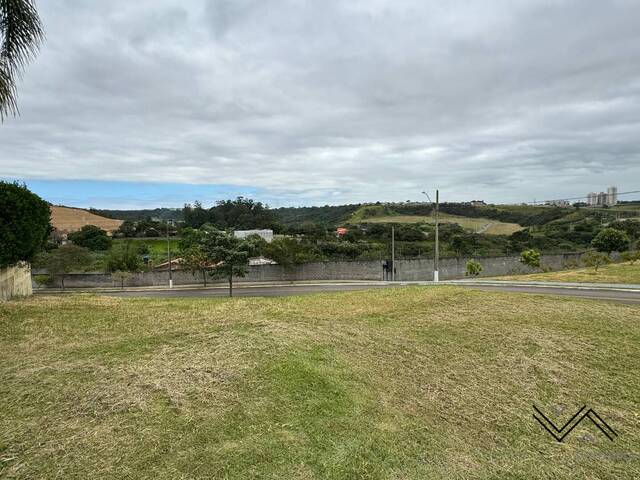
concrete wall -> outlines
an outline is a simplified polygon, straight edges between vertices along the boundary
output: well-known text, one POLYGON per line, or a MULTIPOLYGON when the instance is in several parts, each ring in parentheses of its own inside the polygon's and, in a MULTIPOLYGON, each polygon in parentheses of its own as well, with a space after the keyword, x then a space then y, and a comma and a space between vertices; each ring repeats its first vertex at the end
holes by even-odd
MULTIPOLYGON (((321 262, 304 264, 287 269, 280 265, 268 265, 250 266, 246 277, 234 279, 238 282, 279 282, 325 280, 391 280, 383 277, 382 261, 354 261, 352 262, 321 262)), ((530 269, 519 262, 519 256, 477 258, 483 268, 481 276, 494 276, 524 273, 531 273, 530 269)), ((433 259, 396 260, 396 281, 433 280, 433 259)), ((110 275, 105 273, 78 273, 65 276, 65 288, 114 287, 120 286, 119 282, 112 280, 110 275)), ((464 278, 468 258, 442 258, 440 262, 440 280, 464 278)), ((162 286, 168 284, 168 271, 139 273, 135 274, 125 282, 125 286, 162 286)), ((555 255, 542 255, 542 265, 552 270, 558 270, 573 267, 580 259, 582 253, 568 253, 555 255)), ((187 271, 173 271, 173 285, 203 284, 201 273, 194 275, 187 271)), ((208 279, 208 283, 225 283, 224 279, 208 279)))
POLYGON ((0 301, 5 301, 15 297, 32 295, 31 269, 27 263, 23 265, 0 268, 0 301))

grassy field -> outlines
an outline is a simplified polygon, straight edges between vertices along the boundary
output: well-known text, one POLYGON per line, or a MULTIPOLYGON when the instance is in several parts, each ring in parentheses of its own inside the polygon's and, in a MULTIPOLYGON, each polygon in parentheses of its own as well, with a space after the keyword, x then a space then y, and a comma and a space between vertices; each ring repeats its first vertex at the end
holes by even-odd
POLYGON ((640 478, 640 425, 638 393, 640 389, 640 315, 636 306, 566 298, 475 291, 451 287, 408 287, 374 291, 279 298, 197 299, 121 299, 88 295, 37 297, 0 304, 0 477, 28 479, 177 479, 218 478, 241 479, 552 479, 631 479, 640 478), (585 403, 594 408, 620 435, 612 443, 592 425, 582 422, 562 444, 553 440, 532 417, 534 403, 561 424, 585 403))
MULTIPOLYGON (((476 232, 497 235, 508 235, 523 229, 520 225, 513 223, 506 223, 495 220, 483 218, 476 218, 460 216, 448 214, 440 214, 440 222, 445 223, 457 223, 463 228, 472 230, 476 232)), ((425 223, 434 224, 434 216, 395 215, 384 216, 367 218, 365 221, 371 223, 425 223)))
POLYGON ((571 282, 588 283, 609 283, 640 284, 640 262, 636 262, 633 265, 627 262, 607 265, 599 267, 597 273, 593 267, 572 270, 530 274, 526 275, 506 276, 497 277, 497 279, 506 280, 571 282))

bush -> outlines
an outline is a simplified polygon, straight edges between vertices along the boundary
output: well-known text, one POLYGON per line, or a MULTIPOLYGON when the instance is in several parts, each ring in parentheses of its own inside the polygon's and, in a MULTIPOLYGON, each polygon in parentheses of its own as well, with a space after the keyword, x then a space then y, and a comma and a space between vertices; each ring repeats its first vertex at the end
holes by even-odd
POLYGON ((142 262, 137 252, 137 250, 130 240, 125 240, 122 245, 112 248, 106 260, 106 269, 110 272, 122 271, 133 272, 140 271, 142 262))
POLYGON ((105 231, 94 225, 85 225, 78 231, 69 234, 67 238, 76 245, 87 248, 93 251, 107 251, 111 246, 111 240, 105 231))
POLYGON ((50 209, 48 204, 38 196, 29 191, 24 185, 0 181, 0 266, 12 265, 22 261, 31 261, 43 246, 50 231, 50 209))
POLYGON ((533 249, 529 249, 522 252, 520 258, 520 262, 527 266, 531 268, 540 268, 540 252, 533 249))
POLYGON ((479 275, 483 269, 480 263, 475 260, 472 259, 466 262, 466 270, 465 275, 468 276, 474 276, 474 277, 479 275))
POLYGON ((630 241, 629 236, 623 231, 613 228, 606 228, 601 230, 591 242, 593 247, 600 252, 610 253, 614 251, 621 252, 628 248, 630 241))
POLYGON ((635 261, 639 261, 640 259, 640 251, 637 251, 633 252, 629 251, 621 254, 621 258, 624 262, 628 262, 632 265, 634 265, 635 261))
POLYGON ((606 255, 602 253, 596 252, 589 252, 584 255, 582 260, 584 264, 588 267, 593 267, 597 273, 599 266, 607 264, 611 262, 610 258, 606 255))

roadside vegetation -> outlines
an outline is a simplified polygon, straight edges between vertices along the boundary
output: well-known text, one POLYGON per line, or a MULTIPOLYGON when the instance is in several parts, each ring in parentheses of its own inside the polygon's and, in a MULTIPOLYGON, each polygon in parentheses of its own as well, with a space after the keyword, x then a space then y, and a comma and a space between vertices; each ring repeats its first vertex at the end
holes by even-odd
POLYGON ((629 262, 609 264, 602 262, 585 268, 574 269, 570 270, 522 275, 495 277, 499 280, 532 281, 567 282, 588 283, 608 283, 633 284, 640 285, 640 262, 629 262))
POLYGON ((449 287, 409 288, 278 298, 203 299, 121 299, 89 295, 41 296, 0 305, 0 478, 39 478, 164 479, 185 478, 448 479, 457 478, 601 478, 634 479, 640 477, 638 458, 620 458, 618 452, 635 452, 640 444, 640 425, 635 415, 640 384, 640 327, 635 306, 596 301, 534 295, 483 292, 449 287), (613 443, 584 421, 560 445, 531 418, 534 403, 560 423, 587 402, 620 434, 613 443))

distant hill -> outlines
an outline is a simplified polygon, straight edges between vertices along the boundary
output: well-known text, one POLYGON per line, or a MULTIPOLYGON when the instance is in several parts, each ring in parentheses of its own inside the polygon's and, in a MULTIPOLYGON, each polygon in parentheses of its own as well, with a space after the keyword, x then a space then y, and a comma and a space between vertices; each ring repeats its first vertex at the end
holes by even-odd
POLYGON ((51 206, 51 224, 59 233, 69 233, 77 231, 86 225, 93 225, 111 233, 119 228, 123 221, 121 220, 106 218, 82 209, 59 206, 51 206))
POLYGON ((152 218, 156 219, 165 220, 181 221, 183 218, 183 213, 181 208, 161 208, 151 209, 129 210, 96 209, 92 208, 88 211, 98 215, 113 219, 133 221, 138 221, 147 220, 152 218))

